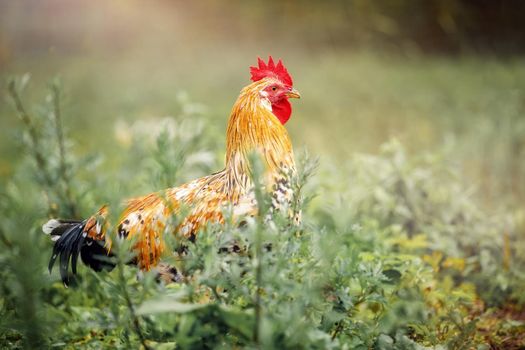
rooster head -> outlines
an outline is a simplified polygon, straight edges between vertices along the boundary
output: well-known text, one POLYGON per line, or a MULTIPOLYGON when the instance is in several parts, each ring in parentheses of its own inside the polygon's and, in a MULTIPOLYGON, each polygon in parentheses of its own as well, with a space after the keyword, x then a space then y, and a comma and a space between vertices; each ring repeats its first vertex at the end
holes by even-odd
POLYGON ((258 67, 250 66, 251 78, 253 82, 264 80, 265 84, 261 85, 260 95, 262 102, 270 105, 273 113, 283 125, 289 120, 292 110, 289 98, 300 98, 300 94, 293 87, 293 81, 286 68, 280 59, 275 65, 273 58, 269 55, 268 64, 258 57, 258 67))

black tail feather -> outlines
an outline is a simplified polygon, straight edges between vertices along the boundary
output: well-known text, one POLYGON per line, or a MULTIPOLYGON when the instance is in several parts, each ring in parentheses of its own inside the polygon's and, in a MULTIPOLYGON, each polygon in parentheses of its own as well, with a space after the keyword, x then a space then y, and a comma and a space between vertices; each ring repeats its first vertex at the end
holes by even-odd
POLYGON ((82 221, 70 221, 60 220, 50 233, 53 236, 60 236, 55 243, 48 267, 50 274, 56 261, 59 257, 59 266, 61 278, 64 285, 68 286, 69 282, 69 265, 71 261, 72 274, 77 274, 77 268, 78 256, 80 255, 84 263, 96 271, 100 271, 103 269, 107 269, 111 270, 114 266, 107 258, 108 254, 104 246, 105 241, 95 241, 87 237, 86 220, 82 221))
POLYGON ((61 225, 54 229, 51 233, 54 236, 60 236, 56 241, 53 249, 53 253, 49 263, 48 269, 51 272, 56 259, 60 256, 61 265, 63 265, 62 261, 70 259, 68 254, 64 254, 67 249, 68 242, 82 235, 82 232, 85 226, 85 222, 72 222, 62 223, 61 221, 61 225))
POLYGON ((83 235, 82 236, 77 242, 74 248, 73 253, 71 257, 71 261, 72 273, 75 275, 77 272, 77 265, 78 257, 80 253, 83 243, 84 245, 85 238, 83 235))

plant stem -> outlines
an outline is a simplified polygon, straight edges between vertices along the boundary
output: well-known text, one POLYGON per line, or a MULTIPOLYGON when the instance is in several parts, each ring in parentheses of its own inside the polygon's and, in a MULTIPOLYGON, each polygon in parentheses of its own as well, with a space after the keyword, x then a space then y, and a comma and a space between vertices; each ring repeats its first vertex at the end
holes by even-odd
MULTIPOLYGON (((40 144, 38 132, 34 123, 24 107, 23 103, 16 89, 15 82, 11 81, 8 86, 9 93, 13 101, 19 118, 25 125, 28 131, 30 143, 29 148, 35 161, 41 180, 44 186, 44 192, 47 198, 48 197, 48 193, 53 187, 53 180, 48 168, 48 163, 42 152, 42 148, 40 144)), ((56 211, 50 203, 48 203, 48 216, 56 216, 56 211)))
POLYGON ((13 246, 12 242, 9 240, 5 234, 5 233, 0 227, 0 241, 8 248, 12 248, 13 246))
POLYGON ((261 224, 262 223, 258 222, 256 232, 255 253, 256 271, 256 284, 255 307, 255 318, 254 337, 254 341, 260 349, 260 335, 261 319, 262 315, 261 313, 262 309, 261 304, 262 275, 262 256, 263 252, 262 249, 261 228, 261 224))
POLYGON ((59 152, 59 173, 64 186, 64 196, 66 200, 66 206, 69 216, 76 218, 80 217, 71 192, 71 181, 67 167, 66 160, 65 144, 64 140, 62 123, 61 119, 60 102, 60 90, 56 83, 52 85, 53 99, 53 104, 54 110, 53 114, 54 118, 57 141, 59 152))
POLYGON ((265 201, 263 190, 263 186, 260 181, 263 177, 263 167, 261 161, 256 154, 252 154, 250 161, 252 172, 253 189, 259 212, 256 220, 255 235, 255 250, 254 254, 255 270, 255 281, 256 287, 254 304, 255 306, 254 343, 255 341, 257 348, 261 348, 260 332, 262 320, 262 301, 261 294, 263 283, 263 279, 262 260, 263 256, 262 237, 265 218, 268 212, 268 208, 265 201))
POLYGON ((135 308, 131 300, 130 296, 126 287, 126 282, 124 274, 124 265, 121 259, 119 257, 118 263, 119 281, 122 291, 123 296, 126 302, 132 321, 133 327, 139 338, 141 343, 145 350, 149 350, 151 348, 147 345, 145 337, 141 329, 139 319, 135 311, 135 308))
POLYGON ((20 97, 16 89, 14 82, 10 82, 8 89, 15 106, 18 116, 26 126, 29 133, 31 144, 31 151, 33 152, 35 160, 37 165, 44 177, 44 181, 47 186, 52 186, 52 180, 47 170, 47 162, 40 150, 41 150, 39 142, 38 133, 35 126, 32 121, 32 119, 26 111, 24 107, 20 97))

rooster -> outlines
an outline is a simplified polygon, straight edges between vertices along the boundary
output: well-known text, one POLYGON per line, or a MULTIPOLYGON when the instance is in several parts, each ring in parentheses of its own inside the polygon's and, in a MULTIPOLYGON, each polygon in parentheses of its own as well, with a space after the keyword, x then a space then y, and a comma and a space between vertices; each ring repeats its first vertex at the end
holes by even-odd
MULTIPOLYGON (((116 236, 122 239, 133 239, 134 263, 142 270, 148 270, 158 265, 162 255, 165 251, 164 232, 171 232, 180 237, 195 240, 198 231, 209 223, 223 223, 225 211, 231 212, 234 221, 246 216, 256 216, 258 211, 251 178, 249 157, 252 152, 259 153, 265 165, 264 186, 271 195, 271 210, 291 210, 290 204, 293 196, 289 178, 295 173, 295 166, 292 145, 284 124, 289 120, 292 110, 289 98, 301 98, 293 86, 292 78, 280 59, 276 64, 270 55, 267 63, 259 58, 257 67, 250 67, 252 83, 243 88, 232 109, 227 128, 225 167, 222 171, 197 179, 182 185, 129 200, 117 227, 116 236), (169 218, 180 213, 183 207, 189 209, 178 225, 170 229, 169 218)), ((58 258, 62 282, 67 286, 69 281, 68 270, 71 263, 72 274, 76 274, 78 257, 87 265, 96 271, 112 267, 108 260, 100 257, 112 255, 111 240, 107 232, 109 225, 106 220, 109 207, 103 206, 96 214, 82 221, 51 219, 42 228, 55 242, 49 264, 50 273, 58 258)), ((299 213, 288 213, 296 221, 300 220, 299 213)))

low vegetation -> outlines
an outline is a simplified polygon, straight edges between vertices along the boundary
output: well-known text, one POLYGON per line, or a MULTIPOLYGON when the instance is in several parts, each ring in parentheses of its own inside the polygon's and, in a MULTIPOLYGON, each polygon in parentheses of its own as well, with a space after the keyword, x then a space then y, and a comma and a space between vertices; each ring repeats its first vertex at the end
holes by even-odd
MULTIPOLYGON (((491 209, 479 206, 475 192, 458 169, 448 148, 433 152, 407 152, 398 140, 391 140, 375 155, 357 154, 343 166, 328 159, 314 160, 304 152, 299 152, 300 174, 295 185, 304 220, 300 227, 290 226, 284 218, 276 217, 269 224, 257 219, 242 228, 209 226, 194 243, 173 238, 168 243, 175 255, 165 258, 185 275, 179 283, 165 284, 156 280, 156 272, 140 273, 135 267, 126 265, 130 243, 116 240, 116 267, 112 272, 95 273, 83 267, 69 289, 63 286, 57 273, 47 274, 47 264, 52 244, 39 229, 48 216, 75 216, 94 212, 102 202, 118 207, 120 199, 184 181, 218 166, 220 157, 208 151, 221 142, 200 119, 201 108, 181 97, 181 115, 154 121, 138 127, 121 125, 116 136, 129 149, 107 170, 101 157, 78 154, 64 124, 67 117, 61 111, 61 87, 58 81, 51 82, 46 102, 34 109, 22 96, 28 79, 22 76, 8 85, 14 112, 20 117, 19 129, 26 156, 0 194, 0 289, 0 342, 3 348, 114 348, 175 349, 231 348, 306 349, 517 349, 525 346, 525 319, 524 306, 525 262, 523 233, 524 211, 491 209), (241 252, 225 253, 220 249, 233 239, 243 242, 241 252)), ((264 211, 266 200, 262 194, 257 198, 264 211)))

